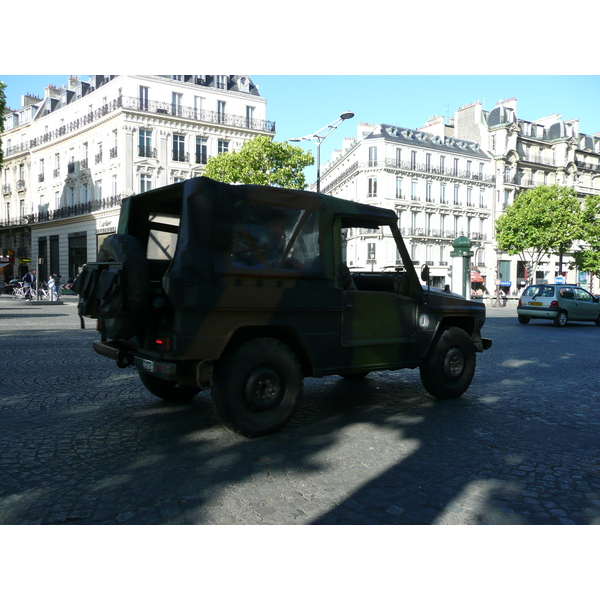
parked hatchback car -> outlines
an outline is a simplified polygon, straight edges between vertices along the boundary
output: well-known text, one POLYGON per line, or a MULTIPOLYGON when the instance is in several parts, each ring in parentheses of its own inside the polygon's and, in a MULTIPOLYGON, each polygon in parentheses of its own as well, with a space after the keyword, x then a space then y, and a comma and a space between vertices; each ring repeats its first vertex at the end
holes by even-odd
POLYGON ((600 326, 600 300, 581 287, 568 284, 536 284, 526 287, 520 299, 517 309, 518 319, 521 324, 527 324, 532 319, 552 319, 557 326, 561 327, 566 325, 568 321, 591 321, 600 326))

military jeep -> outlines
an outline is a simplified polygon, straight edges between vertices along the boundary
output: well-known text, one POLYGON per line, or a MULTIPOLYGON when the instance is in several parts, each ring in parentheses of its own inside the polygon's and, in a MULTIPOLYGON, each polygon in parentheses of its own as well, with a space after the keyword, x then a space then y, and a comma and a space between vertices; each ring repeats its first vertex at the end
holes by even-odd
POLYGON ((403 241, 393 211, 310 192, 251 185, 229 185, 202 176, 130 197, 123 201, 117 233, 104 240, 95 263, 87 264, 73 287, 79 296, 78 315, 96 319, 100 337, 93 345, 96 352, 115 361, 119 367, 135 366, 146 389, 165 401, 187 401, 209 386, 215 411, 227 427, 247 438, 272 433, 289 421, 301 396, 303 378, 339 375, 354 381, 376 371, 419 367, 424 388, 437 399, 456 398, 467 390, 475 373, 475 354, 492 345, 480 336, 486 313, 483 304, 421 284, 403 241), (393 269, 379 272, 350 272, 345 262, 345 236, 356 228, 379 231, 394 238, 399 258, 393 269))

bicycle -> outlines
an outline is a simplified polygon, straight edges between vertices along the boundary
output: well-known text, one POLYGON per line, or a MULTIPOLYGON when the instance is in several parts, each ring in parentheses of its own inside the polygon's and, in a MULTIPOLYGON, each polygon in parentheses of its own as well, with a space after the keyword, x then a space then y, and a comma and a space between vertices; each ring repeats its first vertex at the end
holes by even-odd
POLYGON ((16 300, 28 299, 31 300, 32 289, 30 286, 26 286, 23 282, 18 282, 13 290, 12 295, 13 299, 16 300))

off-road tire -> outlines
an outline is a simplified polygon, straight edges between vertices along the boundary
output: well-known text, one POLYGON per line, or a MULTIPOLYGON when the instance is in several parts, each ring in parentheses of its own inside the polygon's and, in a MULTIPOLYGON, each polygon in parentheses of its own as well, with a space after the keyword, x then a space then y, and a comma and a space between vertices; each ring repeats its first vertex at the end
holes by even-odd
POLYGON ((462 329, 455 327, 451 327, 444 331, 421 365, 420 370, 420 376, 424 387, 432 395, 440 400, 459 397, 467 390, 474 376, 476 362, 474 345, 467 333, 462 329))
POLYGON ((188 402, 199 393, 200 389, 199 387, 180 384, 175 381, 164 380, 144 371, 142 368, 138 368, 140 379, 145 388, 153 395, 167 402, 180 403, 188 402))
POLYGON ((114 317, 101 319, 108 338, 127 339, 136 334, 145 320, 147 312, 149 299, 149 274, 146 256, 141 244, 135 237, 124 234, 117 234, 106 237, 98 253, 98 262, 123 262, 121 293, 114 296, 113 302, 123 305, 118 315, 114 317))
POLYGON ((279 429, 290 419, 297 407, 302 391, 303 377, 300 364, 294 352, 285 344, 272 338, 257 338, 235 348, 215 365, 212 390, 212 402, 216 413, 226 427, 235 432, 246 437, 256 437, 273 433, 279 429))
POLYGON ((523 316, 519 315, 518 318, 519 323, 522 324, 527 324, 530 322, 530 318, 528 317, 523 316))
POLYGON ((566 311, 560 311, 554 320, 554 324, 558 327, 565 327, 568 321, 568 315, 566 311))

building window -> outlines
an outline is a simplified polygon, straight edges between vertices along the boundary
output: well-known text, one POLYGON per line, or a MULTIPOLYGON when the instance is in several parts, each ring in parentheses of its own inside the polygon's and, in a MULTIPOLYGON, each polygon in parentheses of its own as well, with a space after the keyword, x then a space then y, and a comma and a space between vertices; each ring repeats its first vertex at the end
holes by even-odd
POLYGON ((431 154, 427 153, 426 156, 426 171, 429 172, 430 172, 431 168, 431 154))
POLYGON ((430 182, 426 182, 426 200, 427 202, 431 202, 432 200, 432 183, 430 182))
POLYGON ((411 200, 418 200, 417 191, 417 185, 418 185, 417 181, 412 181, 411 184, 411 200))
POLYGON ((181 116, 182 112, 182 99, 183 95, 181 93, 177 93, 173 92, 172 95, 172 114, 175 115, 181 116))
POLYGON ((200 137, 196 137, 196 164, 207 164, 207 145, 208 141, 207 138, 200 137))
POLYGON ((142 174, 140 177, 140 192, 143 192, 148 191, 152 189, 151 180, 151 176, 148 174, 142 174))
POLYGON ((254 113, 255 108, 252 106, 246 106, 246 127, 251 129, 253 125, 254 113))
POLYGON ((228 153, 229 147, 229 141, 219 140, 218 143, 218 154, 227 153, 228 153))
POLYGON ((444 156, 440 156, 440 173, 444 174, 445 162, 445 158, 444 156))
POLYGON ((89 199, 88 194, 88 184, 83 184, 82 189, 82 203, 84 204, 88 203, 89 199))
POLYGON ((148 101, 149 89, 148 87, 140 86, 139 89, 139 106, 141 110, 148 110, 148 101))
POLYGON ((402 193, 402 179, 397 177, 396 182, 396 196, 395 194, 396 199, 400 199, 403 198, 402 193))
POLYGON ((459 197, 459 187, 455 185, 454 188, 454 203, 455 205, 459 205, 460 204, 459 197))
POLYGON ((139 132, 139 156, 144 157, 152 157, 152 130, 140 129, 139 132))
POLYGON ((217 75, 216 78, 216 87, 219 89, 226 89, 226 76, 224 75, 217 75))
POLYGON ((226 103, 223 101, 218 101, 217 108, 218 123, 223 123, 225 120, 225 113, 226 103))
POLYGON ((446 185, 444 184, 440 184, 440 203, 446 203, 446 185))
POLYGON ((484 190, 485 189, 481 188, 479 194, 479 207, 482 208, 486 208, 485 203, 485 197, 484 190))
POLYGON ((459 168, 459 159, 455 158, 454 161, 454 175, 457 176, 458 176, 459 168))
POLYGON ((397 148, 396 151, 396 166, 399 167, 401 166, 401 156, 402 150, 401 148, 397 148))
POLYGON ((185 135, 175 134, 173 136, 173 160, 182 162, 185 161, 185 135))
POLYGON ((377 178, 369 178, 368 181, 368 197, 376 197, 377 195, 377 178))
POLYGON ((467 206, 472 206, 472 188, 468 187, 467 190, 467 206))
POLYGON ((368 254, 367 263, 370 264, 375 264, 376 262, 376 244, 374 243, 368 243, 368 254))
POLYGON ((466 171, 467 177, 469 177, 471 176, 471 167, 472 161, 468 160, 467 163, 467 173, 466 171))
POLYGON ((416 160, 417 152, 415 151, 411 151, 411 169, 415 169, 416 165, 416 160))
POLYGON ((369 147, 369 161, 368 166, 371 167, 376 167, 377 165, 377 147, 369 147))

